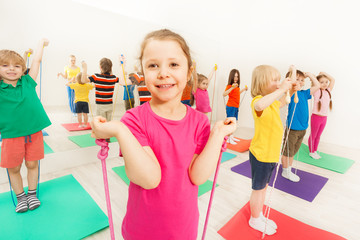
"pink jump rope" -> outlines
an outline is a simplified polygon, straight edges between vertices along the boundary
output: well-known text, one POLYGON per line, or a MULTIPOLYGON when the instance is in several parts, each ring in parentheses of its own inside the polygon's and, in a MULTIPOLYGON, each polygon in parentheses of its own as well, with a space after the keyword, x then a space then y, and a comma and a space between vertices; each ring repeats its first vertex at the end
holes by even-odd
POLYGON ((101 160, 102 166, 104 185, 106 200, 108 214, 109 224, 110 228, 111 240, 115 240, 115 237, 113 223, 111 206, 109 189, 108 185, 107 172, 106 165, 106 161, 105 161, 108 156, 109 147, 108 146, 108 142, 107 142, 103 139, 96 139, 95 141, 97 145, 99 145, 101 148, 97 155, 97 157, 101 160))
POLYGON ((212 189, 211 193, 208 207, 205 221, 204 226, 202 237, 202 240, 206 239, 205 238, 208 221, 210 213, 213 197, 215 191, 216 183, 217 178, 220 164, 221 162, 222 154, 225 150, 226 151, 227 144, 226 140, 229 138, 226 136, 222 145, 222 147, 220 151, 219 159, 217 165, 214 177, 212 189))

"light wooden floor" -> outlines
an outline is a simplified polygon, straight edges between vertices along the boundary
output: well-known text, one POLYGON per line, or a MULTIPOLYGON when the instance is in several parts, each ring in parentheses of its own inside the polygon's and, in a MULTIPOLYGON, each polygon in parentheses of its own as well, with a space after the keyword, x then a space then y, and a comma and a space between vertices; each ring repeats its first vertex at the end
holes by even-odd
MULTIPOLYGON (((309 202, 275 189, 272 194, 271 204, 273 208, 289 216, 312 226, 326 230, 352 240, 360 239, 360 163, 360 149, 351 149, 320 142, 319 151, 350 158, 356 161, 346 174, 341 174, 298 162, 297 167, 302 170, 329 178, 329 180, 313 202, 309 202)), ((51 135, 44 139, 56 153, 46 155, 42 163, 41 182, 46 181, 69 174, 72 174, 92 197, 102 210, 107 214, 102 178, 101 162, 95 157, 99 147, 93 147, 82 149, 68 140, 67 136, 87 133, 90 131, 69 133, 59 124, 77 120, 68 113, 67 108, 50 108, 46 109, 53 123, 46 131, 51 135)), ((231 167, 248 160, 248 153, 239 153, 227 150, 236 154, 236 158, 222 164, 220 169, 215 196, 213 202, 207 233, 207 240, 223 239, 217 232, 249 199, 251 188, 251 180, 231 171, 231 167)), ((121 224, 125 213, 127 198, 127 185, 110 169, 116 166, 123 165, 123 161, 118 155, 118 144, 111 143, 109 157, 107 162, 109 183, 111 198, 116 239, 121 239, 121 224)), ((199 208, 200 214, 199 235, 201 235, 210 193, 210 191, 199 198, 199 208)), ((85 238, 91 240, 98 240, 109 239, 109 228, 85 238)), ((5 171, 0 169, 0 192, 9 191, 5 171)), ((244 138, 252 138, 253 129, 239 128, 235 135, 244 138)), ((114 119, 119 119, 123 111, 119 111, 114 119)), ((26 176, 26 171, 22 170, 23 176, 26 176)))

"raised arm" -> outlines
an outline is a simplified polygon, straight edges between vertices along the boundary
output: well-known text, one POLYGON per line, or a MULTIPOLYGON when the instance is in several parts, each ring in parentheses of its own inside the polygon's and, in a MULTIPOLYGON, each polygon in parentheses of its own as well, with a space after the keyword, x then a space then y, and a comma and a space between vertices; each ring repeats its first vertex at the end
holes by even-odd
POLYGON ((39 44, 33 60, 31 66, 29 73, 30 76, 36 81, 37 76, 39 71, 40 64, 42 60, 43 52, 44 47, 48 46, 49 42, 50 41, 44 38, 39 42, 39 44))
POLYGON ((138 141, 124 123, 117 121, 106 122, 105 118, 100 117, 96 117, 91 123, 93 131, 92 136, 96 138, 100 138, 104 139, 112 137, 116 137, 118 141, 124 160, 126 173, 130 181, 140 186, 145 189, 152 189, 157 187, 161 180, 161 169, 158 160, 150 147, 142 147, 138 141))
POLYGON ((215 124, 210 134, 208 141, 200 155, 195 154, 189 168, 189 174, 191 182, 196 185, 200 185, 204 183, 210 176, 214 171, 217 165, 218 160, 223 141, 225 136, 233 133, 236 129, 236 118, 228 118, 224 121, 220 121, 215 124))
POLYGON ((290 78, 286 78, 282 83, 279 89, 278 89, 273 92, 266 95, 257 101, 254 106, 255 111, 259 114, 257 115, 260 116, 261 115, 263 110, 269 106, 276 100, 280 97, 282 96, 281 100, 280 98, 281 106, 281 107, 285 105, 285 97, 284 93, 289 90, 292 86, 292 82, 290 78))
POLYGON ((227 90, 224 91, 223 95, 224 97, 228 95, 232 90, 239 86, 237 83, 233 83, 231 87, 227 90))
POLYGON ((318 74, 326 76, 326 78, 328 78, 330 82, 329 87, 328 87, 330 90, 331 92, 333 88, 335 83, 335 79, 330 75, 329 74, 324 72, 321 72, 318 74))
POLYGON ((320 89, 320 84, 315 75, 311 73, 307 72, 305 73, 305 77, 310 77, 308 78, 312 81, 312 85, 310 89, 310 95, 313 95, 316 91, 320 89))
POLYGON ((81 62, 82 66, 82 70, 81 81, 82 83, 86 83, 88 82, 87 71, 87 63, 84 61, 81 62))

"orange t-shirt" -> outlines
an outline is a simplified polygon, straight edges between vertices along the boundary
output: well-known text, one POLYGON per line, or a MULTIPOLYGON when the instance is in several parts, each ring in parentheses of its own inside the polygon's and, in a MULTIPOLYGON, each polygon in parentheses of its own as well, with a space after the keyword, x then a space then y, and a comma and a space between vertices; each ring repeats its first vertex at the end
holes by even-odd
POLYGON ((191 89, 192 87, 188 85, 186 85, 183 91, 183 92, 182 96, 181 101, 186 100, 190 100, 191 96, 191 89))
MULTIPOLYGON (((234 89, 228 94, 229 98, 227 103, 226 106, 239 108, 240 98, 240 88, 238 87, 234 89)), ((231 88, 232 85, 227 85, 225 91, 231 88)))

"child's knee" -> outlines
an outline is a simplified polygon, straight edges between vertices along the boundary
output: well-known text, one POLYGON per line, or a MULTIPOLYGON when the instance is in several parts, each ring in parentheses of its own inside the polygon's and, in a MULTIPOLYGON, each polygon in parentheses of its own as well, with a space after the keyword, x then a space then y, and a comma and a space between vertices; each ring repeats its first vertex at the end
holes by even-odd
POLYGON ((37 169, 38 167, 38 161, 25 161, 26 167, 29 169, 37 169))
POLYGON ((13 168, 8 168, 8 171, 10 175, 12 174, 16 174, 20 173, 21 167, 21 163, 20 165, 13 168))

